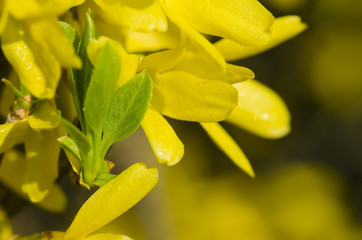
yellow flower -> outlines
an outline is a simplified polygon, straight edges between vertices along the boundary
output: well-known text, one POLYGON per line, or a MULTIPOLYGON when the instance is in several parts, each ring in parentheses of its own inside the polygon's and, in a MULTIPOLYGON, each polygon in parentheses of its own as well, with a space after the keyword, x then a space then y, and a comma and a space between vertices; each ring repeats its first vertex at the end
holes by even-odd
POLYGON ((128 168, 120 174, 98 190, 86 201, 78 212, 69 228, 64 232, 48 232, 41 234, 51 236, 53 240, 102 240, 106 239, 113 240, 130 240, 130 238, 123 235, 119 235, 108 233, 99 233, 90 235, 95 231, 101 228, 128 210, 138 202, 154 187, 158 180, 158 173, 156 168, 147 169, 145 165, 140 163, 136 163, 128 168))
POLYGON ((73 47, 65 35, 57 21, 57 17, 71 7, 81 3, 85 0, 49 1, 44 1, 40 2, 35 0, 28 1, 20 0, 7 0, 3 2, 1 19, 0 22, 1 46, 5 56, 14 69, 18 73, 21 82, 31 94, 38 98, 42 98, 53 99, 61 74, 61 66, 80 68, 82 63, 75 53, 73 47))
POLYGON ((58 186, 54 185, 54 181, 58 176, 58 158, 60 151, 56 138, 65 134, 64 130, 58 125, 59 121, 54 118, 50 113, 57 112, 55 105, 46 100, 37 103, 32 114, 27 117, 25 112, 25 118, 0 125, 0 153, 5 153, 0 166, 0 178, 7 186, 20 195, 35 203, 44 202, 40 204, 49 209, 55 211, 59 211, 63 210, 66 204, 66 198, 58 186), (24 144, 25 148, 25 155, 14 149, 15 145, 24 144), (59 201, 50 202, 58 197, 59 201))
POLYGON ((0 240, 4 240, 9 239, 12 235, 12 227, 10 222, 7 216, 5 211, 0 207, 0 240))
POLYGON ((288 16, 276 19, 256 0, 246 1, 182 1, 176 0, 142 1, 132 4, 126 1, 112 1, 96 0, 94 4, 84 4, 96 10, 96 23, 100 25, 101 32, 122 42, 127 51, 153 51, 167 45, 159 37, 161 33, 174 39, 178 36, 178 44, 165 51, 152 53, 142 58, 138 70, 146 69, 152 77, 154 90, 151 106, 142 124, 144 131, 159 162, 173 165, 180 161, 184 152, 183 145, 172 128, 162 115, 180 120, 200 122, 202 126, 219 147, 240 167, 250 175, 254 174, 249 162, 242 151, 235 142, 217 122, 227 120, 260 136, 271 138, 281 137, 289 132, 290 116, 287 108, 279 96, 268 88, 253 80, 255 74, 246 68, 226 63, 225 59, 233 60, 262 52, 294 36, 306 28, 297 16, 288 16), (214 35, 225 38, 213 46, 202 34, 214 35), (119 30, 116 35, 109 29, 117 25, 119 30), (154 45, 151 39, 157 39, 160 45, 154 45))

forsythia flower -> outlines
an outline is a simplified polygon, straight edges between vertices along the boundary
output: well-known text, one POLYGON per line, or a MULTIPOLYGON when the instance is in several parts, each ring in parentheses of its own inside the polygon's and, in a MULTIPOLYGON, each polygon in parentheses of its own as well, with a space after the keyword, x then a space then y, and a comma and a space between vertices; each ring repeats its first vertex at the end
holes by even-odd
MULTIPOLYGON (((132 4, 125 1, 112 1, 96 0, 92 2, 88 2, 80 9, 81 13, 88 7, 95 9, 95 20, 101 33, 120 41, 128 52, 150 52, 167 48, 167 50, 150 54, 142 58, 138 70, 146 69, 152 76, 154 86, 152 104, 142 124, 154 152, 159 161, 172 165, 180 161, 184 152, 183 145, 172 128, 162 115, 180 120, 200 122, 202 126, 219 147, 239 166, 253 177, 254 173, 247 158, 235 142, 217 122, 225 120, 263 137, 270 138, 280 138, 290 131, 290 117, 287 107, 278 95, 262 84, 250 79, 254 78, 254 73, 249 69, 226 63, 228 61, 244 58, 264 51, 296 35, 305 29, 306 25, 300 22, 299 16, 287 16, 275 19, 257 0, 241 1, 230 0, 226 1, 157 0, 138 1, 132 4), (210 43, 202 34, 213 35, 224 38, 214 44, 210 43)), ((131 65, 136 66, 135 61, 131 65)))
POLYGON ((54 195, 58 197, 60 201, 54 201, 54 211, 60 211, 65 208, 66 202, 65 197, 59 187, 52 186, 58 175, 58 158, 60 151, 56 139, 65 134, 63 129, 58 124, 60 122, 50 115, 50 113, 56 111, 55 105, 51 104, 48 100, 44 100, 37 103, 32 114, 22 119, 0 125, 0 153, 5 153, 0 166, 0 178, 3 182, 20 195, 27 196, 31 201, 37 203, 49 198, 54 199, 54 195), (15 146, 24 142, 25 150, 25 155, 14 149, 15 146))
POLYGON ((128 210, 145 196, 154 186, 158 180, 158 173, 156 168, 147 169, 145 165, 140 163, 137 163, 131 166, 98 190, 86 201, 78 212, 69 228, 68 228, 66 232, 47 232, 35 235, 33 239, 43 239, 42 236, 51 236, 53 240, 114 240, 130 240, 130 238, 125 236, 108 233, 99 233, 90 235, 95 231, 101 228, 128 210))
POLYGON ((55 93, 61 74, 61 66, 80 68, 81 62, 57 21, 57 17, 71 7, 81 3, 85 0, 49 1, 41 1, 31 0, 27 1, 23 0, 2 0, 2 11, 0 21, 1 46, 5 56, 14 69, 18 74, 21 82, 34 97, 41 98, 45 98, 50 99, 54 98, 55 93))

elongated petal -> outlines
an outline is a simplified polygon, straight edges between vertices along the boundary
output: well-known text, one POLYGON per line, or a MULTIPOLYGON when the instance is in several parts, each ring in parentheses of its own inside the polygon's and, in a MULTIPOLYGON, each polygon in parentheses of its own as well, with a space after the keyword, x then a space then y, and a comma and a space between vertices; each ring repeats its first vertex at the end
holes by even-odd
POLYGON ((252 46, 266 43, 270 39, 269 28, 273 24, 274 18, 271 13, 267 10, 256 0, 214 0, 206 1, 184 0, 162 0, 167 8, 170 9, 177 15, 199 32, 222 37, 232 40, 244 45, 250 45, 252 46))
POLYGON ((171 49, 150 54, 143 58, 140 64, 138 69, 141 70, 145 69, 153 76, 154 76, 158 73, 168 70, 174 67, 178 64, 179 64, 182 59, 183 58, 186 47, 186 40, 184 36, 181 36, 179 43, 175 48, 171 49))
POLYGON ((65 240, 83 239, 91 233, 102 227, 122 214, 143 198, 154 186, 158 180, 158 173, 156 168, 147 169, 145 165, 140 163, 137 163, 128 168, 93 194, 83 205, 79 211, 70 227, 66 232, 65 240))
POLYGON ((42 101, 36 105, 34 112, 28 117, 28 122, 31 128, 36 131, 46 130, 50 130, 54 129, 58 126, 60 117, 60 112, 56 107, 55 104, 52 104, 47 100, 43 101, 42 101), (56 117, 52 114, 57 114, 59 117, 56 117))
POLYGON ((150 32, 139 32, 133 31, 129 29, 124 29, 123 33, 124 41, 124 46, 126 50, 130 53, 145 52, 154 52, 166 49, 170 49, 175 47, 178 41, 179 37, 179 31, 175 26, 170 24, 167 32, 152 31, 150 32))
POLYGON ((6 26, 9 15, 8 13, 9 9, 9 1, 1 1, 0 4, 0 36, 1 36, 6 26))
POLYGON ((3 124, 0 125, 0 153, 4 153, 6 151, 10 149, 14 146, 24 141, 26 135, 29 128, 29 125, 27 119, 11 123, 3 124))
POLYGON ((226 71, 221 70, 216 68, 216 69, 201 57, 193 52, 186 52, 186 53, 181 62, 171 70, 174 71, 184 71, 205 79, 213 80, 217 80, 227 82, 232 84, 254 78, 254 73, 250 69, 243 67, 235 65, 229 64, 226 65, 226 71))
POLYGON ((48 48, 43 49, 51 52, 59 63, 63 66, 66 67, 81 68, 82 64, 80 58, 76 54, 74 49, 71 43, 66 36, 64 32, 61 28, 56 18, 46 18, 41 20, 35 21, 30 22, 30 29, 33 39, 38 42, 44 42, 48 48))
POLYGON ((165 115, 176 119, 189 121, 206 122, 215 122, 225 120, 237 103, 237 91, 230 84, 218 81, 205 80, 184 72, 175 72, 162 73, 158 78, 154 80, 154 90, 152 103, 156 110, 165 115))
POLYGON ((290 132, 290 115, 286 105, 283 101, 274 91, 262 84, 254 80, 249 80, 244 82, 232 85, 239 91, 239 98, 238 105, 227 119, 227 121, 247 130, 262 137, 269 138, 279 138, 284 136, 290 132))
POLYGON ((166 120, 156 110, 149 109, 141 125, 146 135, 154 153, 160 164, 161 163, 165 163, 169 166, 175 165, 182 159, 184 152, 184 145, 177 136, 173 129, 166 120))
POLYGON ((74 6, 79 5, 86 0, 53 0, 49 1, 29 0, 10 0, 10 10, 12 15, 19 20, 23 19, 28 18, 51 16, 58 16, 62 14, 69 9, 74 6))
MULTIPOLYGON (((4 185, 5 185, 13 191, 28 201, 30 199, 22 192, 21 188, 25 174, 25 155, 14 149, 11 149, 5 153, 0 166, 0 179, 4 185)), ((63 211, 67 204, 67 200, 65 195, 61 189, 58 185, 54 185, 49 193, 42 202, 34 203, 39 207, 47 211, 54 212, 58 213, 63 211)))
MULTIPOLYGON (((189 40, 192 44, 192 46, 197 53, 198 54, 204 57, 204 59, 208 61, 213 67, 223 71, 225 71, 226 63, 223 57, 211 43, 191 26, 181 17, 176 14, 174 10, 175 9, 164 7, 168 17, 181 29, 181 32, 185 33, 189 40)), ((160 0, 161 3, 164 0, 160 0)), ((163 3, 162 6, 166 6, 163 3)))
POLYGON ((249 175, 253 178, 255 176, 254 172, 249 161, 243 152, 229 134, 217 123, 200 123, 201 125, 215 143, 233 162, 249 175))
POLYGON ((139 56, 132 54, 128 54, 120 43, 116 41, 106 37, 101 37, 96 40, 92 40, 89 45, 87 49, 88 56, 94 65, 95 65, 99 57, 100 52, 103 47, 108 43, 116 50, 119 55, 121 59, 121 73, 117 84, 118 88, 128 82, 132 78, 133 78, 136 73, 138 66, 139 56))
POLYGON ((22 187, 22 191, 27 194, 32 202, 41 202, 49 192, 52 187, 55 180, 58 176, 58 160, 60 149, 56 140, 58 136, 56 130, 51 131, 43 131, 40 133, 33 131, 29 131, 26 137, 25 143, 26 159, 26 167, 22 187))
POLYGON ((54 96, 55 90, 60 77, 60 65, 48 51, 42 47, 38 47, 38 44, 30 46, 25 34, 25 29, 22 23, 9 19, 8 27, 6 29, 2 38, 2 49, 7 59, 19 76, 20 80, 27 90, 29 90, 36 98, 53 98, 54 96))
POLYGON ((162 10, 158 4, 155 0, 132 1, 126 0, 95 0, 96 3, 106 12, 108 17, 113 21, 125 27, 130 28, 133 30, 146 32, 156 29, 160 31, 167 31, 167 20, 162 10))
POLYGON ((98 234, 95 234, 90 236, 85 239, 87 240, 132 240, 132 239, 124 235, 115 234, 107 233, 102 233, 98 234))
POLYGON ((279 44, 290 39, 297 35, 303 31, 307 28, 306 24, 302 23, 300 17, 296 16, 283 16, 276 19, 272 27, 271 35, 271 39, 265 44, 260 46, 250 47, 244 46, 237 43, 228 39, 223 39, 219 41, 214 44, 215 46, 221 53, 227 61, 232 61, 256 55, 269 49, 274 47, 279 44))
POLYGON ((10 239, 10 238, 13 234, 12 227, 9 219, 5 211, 0 207, 0 239, 3 240, 10 239))

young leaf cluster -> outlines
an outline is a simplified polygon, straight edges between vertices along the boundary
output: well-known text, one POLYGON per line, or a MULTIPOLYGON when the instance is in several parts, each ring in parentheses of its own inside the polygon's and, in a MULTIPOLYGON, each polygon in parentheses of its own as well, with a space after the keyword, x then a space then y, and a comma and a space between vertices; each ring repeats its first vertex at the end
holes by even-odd
POLYGON ((152 90, 152 82, 148 73, 144 71, 136 75, 127 83, 117 89, 117 83, 120 77, 122 60, 116 49, 108 42, 100 51, 99 57, 94 67, 87 55, 87 48, 90 42, 98 37, 98 33, 93 21, 90 12, 87 15, 87 26, 81 40, 77 44, 78 38, 74 30, 66 23, 61 24, 68 37, 77 48, 77 53, 82 60, 83 66, 81 70, 76 70, 70 69, 69 74, 71 89, 81 129, 78 128, 65 119, 61 119, 61 123, 67 131, 70 137, 66 136, 59 139, 60 145, 70 156, 73 167, 80 176, 80 183, 88 188, 94 185, 102 186, 114 177, 110 172, 110 168, 108 163, 104 158, 108 150, 112 144, 125 138, 131 134, 139 127, 144 116, 149 106, 152 90))

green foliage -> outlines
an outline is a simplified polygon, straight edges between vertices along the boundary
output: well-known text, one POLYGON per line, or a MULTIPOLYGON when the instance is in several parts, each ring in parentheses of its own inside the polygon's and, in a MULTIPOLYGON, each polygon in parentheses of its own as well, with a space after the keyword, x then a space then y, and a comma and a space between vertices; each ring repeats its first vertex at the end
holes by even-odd
MULTIPOLYGON (((101 48, 98 59, 94 67, 87 56, 87 48, 90 42, 99 35, 90 14, 87 14, 87 26, 84 34, 79 44, 77 52, 83 63, 83 68, 80 70, 69 70, 71 88, 79 119, 81 126, 81 130, 65 119, 61 119, 62 124, 71 137, 63 137, 58 139, 60 146, 66 151, 74 156, 79 161, 80 169, 80 183, 88 188, 94 185, 102 186, 115 177, 110 173, 110 165, 104 158, 109 148, 112 144, 125 138, 131 134, 139 127, 148 108, 151 100, 152 86, 152 81, 147 72, 141 72, 134 77, 127 83, 117 89, 117 84, 121 75, 121 68, 122 60, 115 47, 108 43, 101 48)), ((71 41, 75 41, 74 32, 65 24, 61 24, 71 41)))

